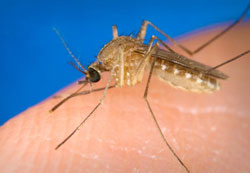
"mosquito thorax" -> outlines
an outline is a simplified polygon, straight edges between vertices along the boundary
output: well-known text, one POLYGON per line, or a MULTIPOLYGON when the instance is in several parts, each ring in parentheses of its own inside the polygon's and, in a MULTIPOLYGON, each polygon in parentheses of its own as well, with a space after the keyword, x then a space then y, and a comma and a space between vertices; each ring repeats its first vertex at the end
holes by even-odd
MULTIPOLYGON (((116 60, 119 50, 121 50, 125 52, 132 52, 136 50, 138 48, 136 47, 142 44, 142 43, 135 39, 131 37, 127 36, 121 36, 109 42, 102 48, 97 56, 99 61, 106 65, 106 63, 110 64, 112 68, 113 64, 116 60)), ((109 69, 111 69, 110 67, 109 69)))

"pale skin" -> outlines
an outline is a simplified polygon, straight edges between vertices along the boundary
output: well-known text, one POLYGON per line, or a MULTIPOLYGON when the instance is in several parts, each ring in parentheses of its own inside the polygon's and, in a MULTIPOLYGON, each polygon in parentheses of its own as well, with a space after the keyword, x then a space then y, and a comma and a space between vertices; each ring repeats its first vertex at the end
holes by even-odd
MULTIPOLYGON (((30 108, 4 124, 0 129, 0 172, 134 172, 186 172, 183 168, 165 145, 154 123, 143 97, 148 73, 145 73, 142 83, 132 87, 115 88, 109 90, 103 104, 88 120, 74 136, 57 150, 54 148, 79 124, 81 120, 89 114, 101 98, 102 91, 72 98, 52 113, 48 113, 50 109, 62 99, 50 98, 30 108)), ((148 99, 156 117, 166 138, 175 151, 191 172, 250 172, 250 166, 250 139, 250 96, 249 92, 250 70, 250 55, 248 54, 240 59, 219 69, 230 76, 229 80, 221 81, 222 89, 214 94, 199 94, 187 92, 173 88, 167 84, 153 77, 150 84, 148 99)), ((249 49, 250 22, 238 25, 222 37, 193 57, 196 60, 212 66, 227 60, 249 49)), ((217 33, 222 27, 187 37, 181 41, 185 46, 193 50, 217 33)), ((81 86, 73 84, 64 90, 57 93, 57 95, 68 95, 81 86)), ((94 88, 104 87, 108 79, 108 73, 104 73, 100 82, 94 84, 94 88)), ((179 48, 174 49, 184 54, 179 48)), ((90 89, 86 86, 85 90, 90 89)))

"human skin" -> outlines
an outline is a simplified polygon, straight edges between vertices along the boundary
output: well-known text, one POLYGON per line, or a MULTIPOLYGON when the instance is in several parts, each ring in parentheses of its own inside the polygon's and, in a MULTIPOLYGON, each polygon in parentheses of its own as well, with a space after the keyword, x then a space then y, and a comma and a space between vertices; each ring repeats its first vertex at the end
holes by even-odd
MULTIPOLYGON (((57 150, 55 148, 92 110, 97 104, 103 92, 97 92, 72 98, 52 113, 48 113, 50 109, 62 99, 56 99, 51 97, 19 114, 0 127, 0 172, 138 172, 186 172, 166 146, 157 129, 143 98, 148 73, 145 73, 143 82, 133 87, 114 88, 109 90, 103 104, 88 120, 74 136, 57 150)), ((157 119, 166 138, 175 151, 191 172, 250 172, 250 96, 249 92, 250 70, 250 53, 240 59, 219 69, 229 75, 229 80, 221 81, 222 89, 214 94, 200 94, 188 92, 173 88, 155 77, 151 79, 148 98, 157 119)), ((209 65, 214 66, 243 52, 250 48, 250 22, 241 24, 233 29, 192 58, 209 65)), ((216 29, 212 29, 187 36, 179 41, 192 50, 196 48, 221 30, 223 25, 216 29)), ((80 87, 76 83, 55 94, 63 96, 68 95, 80 87)), ((104 73, 100 82, 94 84, 94 89, 105 86, 109 73, 104 73)), ((182 52, 176 47, 177 52, 182 52)), ((90 89, 86 86, 85 90, 90 89)))

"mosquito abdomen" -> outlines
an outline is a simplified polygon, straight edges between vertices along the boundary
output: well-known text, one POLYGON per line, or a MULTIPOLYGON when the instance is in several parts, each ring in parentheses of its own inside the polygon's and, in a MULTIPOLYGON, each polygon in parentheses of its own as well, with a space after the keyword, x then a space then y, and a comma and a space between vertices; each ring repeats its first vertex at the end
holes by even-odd
MULTIPOLYGON (((172 86, 178 88, 186 90, 193 92, 206 93, 212 93, 220 89, 220 85, 216 79, 203 73, 189 69, 180 65, 169 62, 165 60, 157 59, 159 60, 156 60, 154 69, 153 73, 160 79, 168 83, 172 86)), ((150 69, 149 65, 146 69, 150 69)))

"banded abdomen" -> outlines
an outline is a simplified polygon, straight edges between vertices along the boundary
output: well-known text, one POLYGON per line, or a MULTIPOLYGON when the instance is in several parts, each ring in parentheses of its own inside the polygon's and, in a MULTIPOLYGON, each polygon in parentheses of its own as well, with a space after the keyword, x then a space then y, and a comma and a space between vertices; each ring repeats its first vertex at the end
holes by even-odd
MULTIPOLYGON (((153 74, 163 81, 164 81, 170 84, 171 86, 194 92, 198 92, 211 93, 220 89, 220 85, 217 80, 213 77, 201 72, 193 70, 171 62, 161 59, 157 59, 154 67, 153 74)), ((149 63, 147 67, 148 72, 150 68, 150 64, 149 63)))

